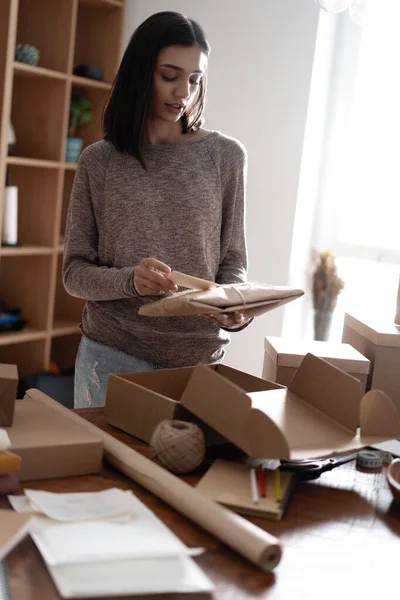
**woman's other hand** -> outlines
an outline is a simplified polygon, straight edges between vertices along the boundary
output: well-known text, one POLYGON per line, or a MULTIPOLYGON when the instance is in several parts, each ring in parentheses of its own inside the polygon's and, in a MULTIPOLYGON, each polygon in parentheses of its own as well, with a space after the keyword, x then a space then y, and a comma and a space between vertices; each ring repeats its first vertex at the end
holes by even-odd
POLYGON ((168 276, 171 272, 171 268, 162 262, 154 258, 143 258, 140 264, 134 267, 133 282, 134 287, 139 296, 158 295, 175 292, 178 290, 177 286, 171 281, 167 279, 168 276))

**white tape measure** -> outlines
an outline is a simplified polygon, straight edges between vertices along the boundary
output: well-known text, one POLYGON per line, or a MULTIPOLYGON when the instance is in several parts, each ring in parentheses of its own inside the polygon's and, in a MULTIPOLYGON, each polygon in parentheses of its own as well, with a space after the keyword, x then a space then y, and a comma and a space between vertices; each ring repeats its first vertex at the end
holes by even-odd
POLYGON ((357 453, 357 457, 356 462, 357 466, 362 468, 369 469, 373 469, 382 467, 383 463, 383 453, 379 451, 364 450, 357 453))

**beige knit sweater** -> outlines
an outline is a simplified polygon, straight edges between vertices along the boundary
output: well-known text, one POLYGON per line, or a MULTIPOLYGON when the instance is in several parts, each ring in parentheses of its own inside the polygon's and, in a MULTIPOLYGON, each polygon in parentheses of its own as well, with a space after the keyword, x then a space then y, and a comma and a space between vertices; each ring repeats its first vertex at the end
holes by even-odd
POLYGON ((188 133, 186 141, 176 144, 145 145, 146 172, 132 156, 120 153, 108 142, 100 141, 87 148, 81 156, 76 174, 67 221, 63 270, 64 285, 69 294, 88 300, 83 313, 82 332, 91 339, 142 359, 155 365, 168 368, 192 365, 199 362, 212 363, 222 360, 230 335, 216 324, 197 317, 176 317, 155 319, 138 315, 138 307, 157 298, 136 296, 132 284, 133 267, 145 257, 155 257, 176 270, 220 283, 244 282, 247 268, 244 216, 246 157, 243 147, 235 140, 214 131, 194 139, 188 133))

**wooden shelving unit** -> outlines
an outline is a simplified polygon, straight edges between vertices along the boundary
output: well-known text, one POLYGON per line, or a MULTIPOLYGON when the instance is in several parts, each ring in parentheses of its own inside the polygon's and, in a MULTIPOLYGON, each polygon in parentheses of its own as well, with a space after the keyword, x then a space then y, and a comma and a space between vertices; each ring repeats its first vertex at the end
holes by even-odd
POLYGON ((64 162, 71 92, 76 87, 83 89, 93 104, 94 121, 79 131, 85 147, 102 138, 101 115, 117 69, 121 50, 124 0, 0 0, 0 233, 2 229, 4 191, 7 172, 13 185, 18 186, 18 247, 0 247, 0 298, 9 305, 19 307, 28 324, 22 331, 0 333, 0 362, 17 363, 21 376, 47 369, 50 360, 54 360, 62 368, 73 367, 80 336, 79 325, 84 302, 67 295, 62 284, 63 241, 68 206, 77 164, 64 162), (40 49, 40 59, 37 67, 14 61, 16 43, 32 44, 40 49), (104 81, 98 81, 74 75, 73 68, 81 64, 95 65, 103 69, 104 81), (15 156, 7 156, 7 132, 9 120, 13 123, 17 139, 15 156))

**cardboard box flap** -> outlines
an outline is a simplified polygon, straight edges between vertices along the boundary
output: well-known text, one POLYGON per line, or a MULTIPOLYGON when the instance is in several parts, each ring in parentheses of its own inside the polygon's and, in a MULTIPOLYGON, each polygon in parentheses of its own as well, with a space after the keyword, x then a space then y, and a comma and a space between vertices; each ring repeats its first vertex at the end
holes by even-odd
POLYGON ((362 440, 365 441, 365 445, 371 445, 371 440, 378 437, 388 439, 395 439, 400 437, 400 416, 395 405, 389 397, 383 392, 379 390, 371 390, 365 394, 361 401, 360 430, 362 440))
POLYGON ((13 549, 29 532, 34 520, 30 514, 22 514, 16 513, 12 510, 0 510, 0 560, 7 556, 13 549))
POLYGON ((281 390, 273 392, 268 392, 264 397, 260 394, 252 394, 252 409, 247 416, 244 426, 250 456, 267 458, 294 459, 294 451, 299 458, 306 458, 320 455, 321 451, 325 452, 328 447, 329 452, 337 446, 349 442, 355 434, 333 419, 288 390, 281 390))
POLYGON ((361 385, 359 380, 324 360, 309 353, 305 357, 289 386, 291 392, 309 404, 345 427, 351 432, 355 433, 359 424, 361 395, 361 385))
MULTIPOLYGON (((223 365, 212 367, 199 364, 195 368, 191 377, 181 398, 181 405, 248 454, 252 452, 244 425, 248 418, 248 414, 252 409, 252 399, 253 395, 268 393, 279 390, 285 392, 286 388, 277 384, 258 378, 223 365)), ((280 431, 276 431, 276 445, 287 447, 280 431)))

